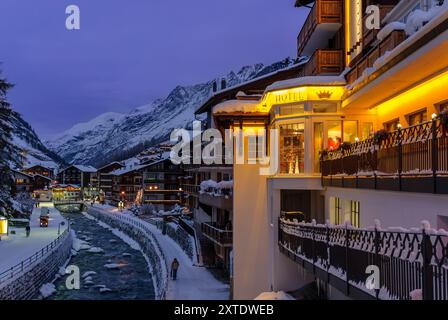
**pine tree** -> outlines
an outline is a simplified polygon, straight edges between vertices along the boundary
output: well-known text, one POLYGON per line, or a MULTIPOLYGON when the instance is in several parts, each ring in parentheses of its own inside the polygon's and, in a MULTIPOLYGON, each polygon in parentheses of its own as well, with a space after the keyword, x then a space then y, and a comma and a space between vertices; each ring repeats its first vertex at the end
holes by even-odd
POLYGON ((11 143, 12 133, 11 134, 12 129, 9 124, 9 120, 12 116, 13 112, 6 98, 7 91, 13 86, 4 79, 0 78, 0 215, 6 216, 8 211, 11 207, 11 190, 13 183, 13 179, 11 167, 16 164, 19 157, 18 149, 11 143))

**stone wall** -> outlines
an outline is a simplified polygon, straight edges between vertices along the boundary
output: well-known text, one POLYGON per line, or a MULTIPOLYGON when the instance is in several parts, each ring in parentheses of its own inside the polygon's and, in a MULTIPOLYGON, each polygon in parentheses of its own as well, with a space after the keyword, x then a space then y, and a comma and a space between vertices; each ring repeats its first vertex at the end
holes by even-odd
POLYGON ((73 242, 71 234, 68 231, 59 243, 40 259, 36 262, 27 267, 21 272, 16 275, 10 280, 0 285, 0 300, 30 300, 38 297, 40 289, 42 285, 53 281, 60 268, 66 263, 71 256, 72 242, 73 242))
POLYGON ((156 299, 160 300, 165 298, 167 285, 168 285, 168 270, 165 256, 160 246, 145 222, 137 218, 134 218, 119 214, 115 215, 104 212, 93 208, 88 208, 88 214, 105 223, 111 227, 119 230, 127 235, 139 244, 143 253, 148 260, 153 278, 156 295, 156 299))

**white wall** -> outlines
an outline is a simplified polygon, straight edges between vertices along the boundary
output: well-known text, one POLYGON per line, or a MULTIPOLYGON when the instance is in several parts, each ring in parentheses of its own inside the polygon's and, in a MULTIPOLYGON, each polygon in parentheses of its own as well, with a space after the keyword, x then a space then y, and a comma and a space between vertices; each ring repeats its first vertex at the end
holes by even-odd
MULTIPOLYGON (((326 214, 330 219, 331 206, 330 208, 331 197, 338 197, 342 200, 352 200, 360 202, 360 227, 373 226, 375 219, 380 219, 382 227, 396 227, 398 226, 407 228, 414 227, 421 227, 421 220, 428 220, 433 228, 439 228, 438 223, 438 215, 444 216, 448 216, 448 195, 440 195, 416 193, 367 190, 329 187, 325 192, 326 214)), ((346 201, 342 201, 344 206, 346 201)))

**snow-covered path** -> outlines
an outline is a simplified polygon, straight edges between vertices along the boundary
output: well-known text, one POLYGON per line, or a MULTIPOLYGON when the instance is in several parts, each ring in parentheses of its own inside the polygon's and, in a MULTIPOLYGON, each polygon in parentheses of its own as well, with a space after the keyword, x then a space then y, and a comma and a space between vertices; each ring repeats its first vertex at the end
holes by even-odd
MULTIPOLYGON (((205 267, 201 267, 194 265, 192 261, 184 252, 177 243, 167 236, 162 234, 162 232, 150 223, 141 220, 148 226, 157 240, 167 260, 169 267, 174 258, 178 259, 180 266, 178 272, 176 281, 170 279, 168 283, 167 300, 229 300, 229 286, 217 280, 205 267)), ((118 209, 106 206, 102 210, 110 213, 113 212, 117 214, 118 209)), ((132 216, 129 212, 125 211, 120 214, 128 214, 132 216)), ((95 209, 101 209, 101 206, 96 206, 95 209)))
POLYGON ((30 237, 26 238, 26 233, 24 228, 14 229, 10 229, 16 231, 15 235, 10 235, 6 238, 4 236, 0 242, 0 274, 26 259, 42 249, 53 241, 58 237, 58 227, 60 222, 65 221, 65 225, 60 227, 61 233, 69 226, 58 210, 54 208, 52 203, 41 203, 41 207, 34 209, 31 217, 30 224, 31 230, 30 237), (50 211, 50 219, 48 228, 40 228, 40 223, 39 219, 42 206, 43 207, 49 207, 50 211))

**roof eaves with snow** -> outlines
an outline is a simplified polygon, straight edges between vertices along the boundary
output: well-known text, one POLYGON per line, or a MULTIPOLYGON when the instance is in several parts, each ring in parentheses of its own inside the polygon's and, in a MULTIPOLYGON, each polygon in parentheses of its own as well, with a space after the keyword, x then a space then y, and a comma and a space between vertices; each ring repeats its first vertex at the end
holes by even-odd
POLYGON ((303 77, 299 77, 294 79, 290 79, 282 81, 276 82, 266 88, 266 92, 289 89, 304 86, 344 86, 347 84, 345 78, 341 76, 307 76, 303 77))
POLYGON ((299 71, 301 70, 308 60, 301 61, 303 62, 298 63, 286 68, 282 69, 276 71, 262 76, 237 85, 217 92, 208 98, 209 99, 196 109, 195 113, 196 115, 201 114, 210 110, 213 106, 218 104, 223 101, 235 99, 236 95, 241 91, 251 90, 255 90, 263 92, 267 86, 277 81, 295 78, 299 75, 299 71))

